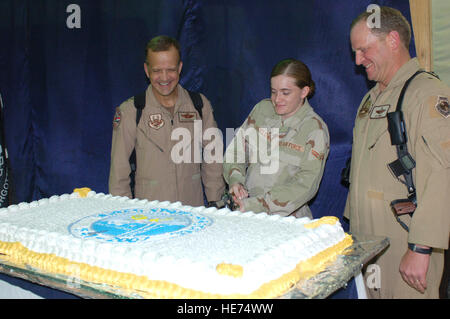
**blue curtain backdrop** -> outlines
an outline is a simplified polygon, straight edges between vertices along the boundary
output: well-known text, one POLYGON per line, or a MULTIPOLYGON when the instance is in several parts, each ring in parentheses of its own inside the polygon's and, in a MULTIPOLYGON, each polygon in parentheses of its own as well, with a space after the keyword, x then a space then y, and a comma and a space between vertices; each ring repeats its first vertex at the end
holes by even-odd
MULTIPOLYGON (((393 6, 410 18, 408 0, 375 1, 363 0, 307 0, 106 0, 0 0, 0 88, 4 103, 5 132, 11 167, 11 178, 14 188, 14 202, 30 201, 57 194, 70 193, 76 187, 87 186, 98 192, 107 192, 113 115, 116 106, 129 97, 145 89, 148 83, 143 70, 144 46, 149 39, 159 34, 166 34, 178 38, 181 44, 184 66, 181 82, 187 88, 203 92, 212 102, 218 124, 225 136, 227 128, 238 128, 257 101, 270 96, 269 75, 274 64, 284 58, 293 57, 304 61, 310 68, 317 86, 317 92, 310 102, 330 127, 331 149, 320 190, 311 207, 315 216, 342 215, 347 189, 340 184, 340 172, 350 154, 353 120, 360 100, 371 84, 366 81, 364 71, 356 67, 349 40, 349 23, 371 3, 393 6), (80 8, 80 28, 69 28, 73 11, 67 9, 72 2, 80 8)), ((410 48, 414 56, 413 42, 410 48)))
MULTIPOLYGON (((143 70, 144 48, 147 41, 156 35, 165 34, 178 38, 182 47, 183 70, 181 84, 187 88, 204 93, 212 103, 218 124, 225 136, 226 128, 238 128, 255 104, 270 95, 269 76, 273 65, 281 59, 292 57, 304 61, 311 70, 318 90, 310 103, 328 124, 331 137, 331 150, 319 192, 311 207, 315 217, 330 215, 342 217, 347 191, 340 183, 340 173, 351 151, 352 129, 356 110, 361 99, 372 83, 367 82, 363 70, 355 66, 349 38, 349 26, 352 20, 371 3, 399 8, 410 21, 409 0, 272 0, 19 0, 0 0, 0 89, 4 104, 4 131, 11 169, 10 180, 14 189, 13 202, 27 202, 56 194, 71 193, 74 188, 87 186, 98 192, 107 193, 113 118, 115 109, 120 103, 146 88, 148 83, 143 70), (67 22, 73 22, 73 11, 67 9, 74 2, 80 10, 80 28, 69 28, 67 22)), ((410 52, 415 55, 413 40, 410 52)))
MULTIPOLYGON (((351 150, 351 134, 355 112, 361 98, 371 84, 366 81, 364 71, 355 66, 349 39, 349 23, 371 3, 393 6, 410 18, 408 1, 328 0, 303 1, 295 0, 184 0, 78 0, 80 28, 69 28, 67 22, 73 22, 72 10, 66 10, 73 0, 1 0, 0 5, 0 88, 4 102, 6 144, 9 151, 14 202, 30 201, 57 194, 70 193, 76 187, 87 186, 99 192, 107 192, 113 115, 116 105, 146 88, 147 82, 143 69, 144 48, 147 41, 158 34, 166 34, 178 38, 181 44, 184 66, 181 82, 187 88, 203 92, 212 102, 218 124, 225 136, 227 128, 238 128, 257 101, 270 96, 269 75, 274 64, 284 58, 293 57, 304 61, 310 68, 317 86, 317 92, 310 102, 330 127, 331 150, 319 192, 311 207, 315 216, 342 215, 347 189, 340 184, 340 172, 351 150)), ((410 48, 414 56, 413 42, 410 48)))

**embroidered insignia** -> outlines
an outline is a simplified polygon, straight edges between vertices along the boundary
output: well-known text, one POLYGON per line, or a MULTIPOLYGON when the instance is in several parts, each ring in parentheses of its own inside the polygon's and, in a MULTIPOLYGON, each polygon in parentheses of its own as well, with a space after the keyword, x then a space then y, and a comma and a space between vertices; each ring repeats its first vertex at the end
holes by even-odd
POLYGON ((316 151, 312 149, 311 152, 312 155, 319 160, 323 160, 324 158, 324 154, 319 153, 316 151))
POLYGON ((383 105, 379 106, 375 106, 372 110, 370 116, 371 119, 378 119, 386 117, 388 111, 390 107, 390 105, 383 105))
POLYGON ((149 118, 149 122, 148 123, 150 127, 157 130, 164 126, 165 123, 163 119, 162 118, 162 114, 151 114, 149 118))
POLYGON ((289 142, 284 141, 280 141, 279 144, 280 147, 286 147, 300 152, 304 152, 304 147, 301 145, 296 144, 289 142))
POLYGON ((370 96, 364 103, 359 112, 358 115, 361 118, 367 115, 368 114, 371 107, 371 101, 370 96))
POLYGON ((179 121, 182 122, 192 122, 197 119, 197 114, 194 112, 180 112, 178 113, 179 117, 179 121))
POLYGON ((120 126, 121 118, 121 112, 119 107, 117 107, 116 110, 115 115, 113 121, 113 128, 116 129, 120 126))
POLYGON ((444 97, 438 96, 438 101, 435 107, 438 112, 444 117, 447 118, 450 114, 449 102, 447 97, 444 97))

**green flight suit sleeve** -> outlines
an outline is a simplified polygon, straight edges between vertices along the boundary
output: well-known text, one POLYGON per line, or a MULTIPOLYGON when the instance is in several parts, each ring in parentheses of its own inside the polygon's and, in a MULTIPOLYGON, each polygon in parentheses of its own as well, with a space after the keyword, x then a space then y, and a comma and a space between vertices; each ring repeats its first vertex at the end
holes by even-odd
POLYGON ((245 180, 246 172, 248 164, 247 163, 248 157, 247 153, 248 147, 246 138, 244 133, 249 126, 248 123, 248 117, 237 131, 237 132, 228 146, 225 153, 224 158, 223 171, 224 178, 229 187, 237 183, 242 183, 240 184, 245 185, 245 180))

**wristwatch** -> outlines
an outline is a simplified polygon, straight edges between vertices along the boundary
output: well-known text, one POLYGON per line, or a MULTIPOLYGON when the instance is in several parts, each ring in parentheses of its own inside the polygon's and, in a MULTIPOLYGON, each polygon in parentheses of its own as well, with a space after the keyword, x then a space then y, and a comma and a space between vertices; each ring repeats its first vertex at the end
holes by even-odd
POLYGON ((412 251, 417 253, 430 255, 432 252, 432 248, 422 248, 417 246, 416 244, 408 243, 408 248, 412 251))

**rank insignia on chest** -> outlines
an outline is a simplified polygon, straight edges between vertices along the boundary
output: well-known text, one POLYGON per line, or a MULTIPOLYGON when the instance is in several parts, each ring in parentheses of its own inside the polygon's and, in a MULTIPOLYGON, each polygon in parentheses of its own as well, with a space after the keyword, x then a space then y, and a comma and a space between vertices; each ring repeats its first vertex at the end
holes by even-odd
POLYGON ((198 115, 194 112, 180 112, 178 113, 179 117, 179 121, 182 122, 192 122, 196 120, 197 116, 198 115))
POLYGON ((121 118, 121 112, 119 107, 117 107, 116 110, 115 115, 113 121, 113 128, 115 129, 119 127, 120 126, 121 118))
POLYGON ((371 101, 370 97, 368 98, 367 98, 360 110, 358 114, 359 117, 363 117, 367 115, 368 114, 372 104, 371 101))
POLYGON ((164 126, 165 123, 163 119, 162 118, 162 114, 151 114, 149 117, 149 121, 148 123, 150 127, 157 130, 164 126))
POLYGON ((372 119, 378 119, 386 117, 388 111, 390 107, 390 105, 379 105, 381 106, 377 106, 373 107, 370 117, 372 119))
POLYGON ((447 97, 443 97, 439 96, 438 99, 436 106, 435 106, 437 111, 444 117, 446 118, 450 115, 449 102, 447 97))

